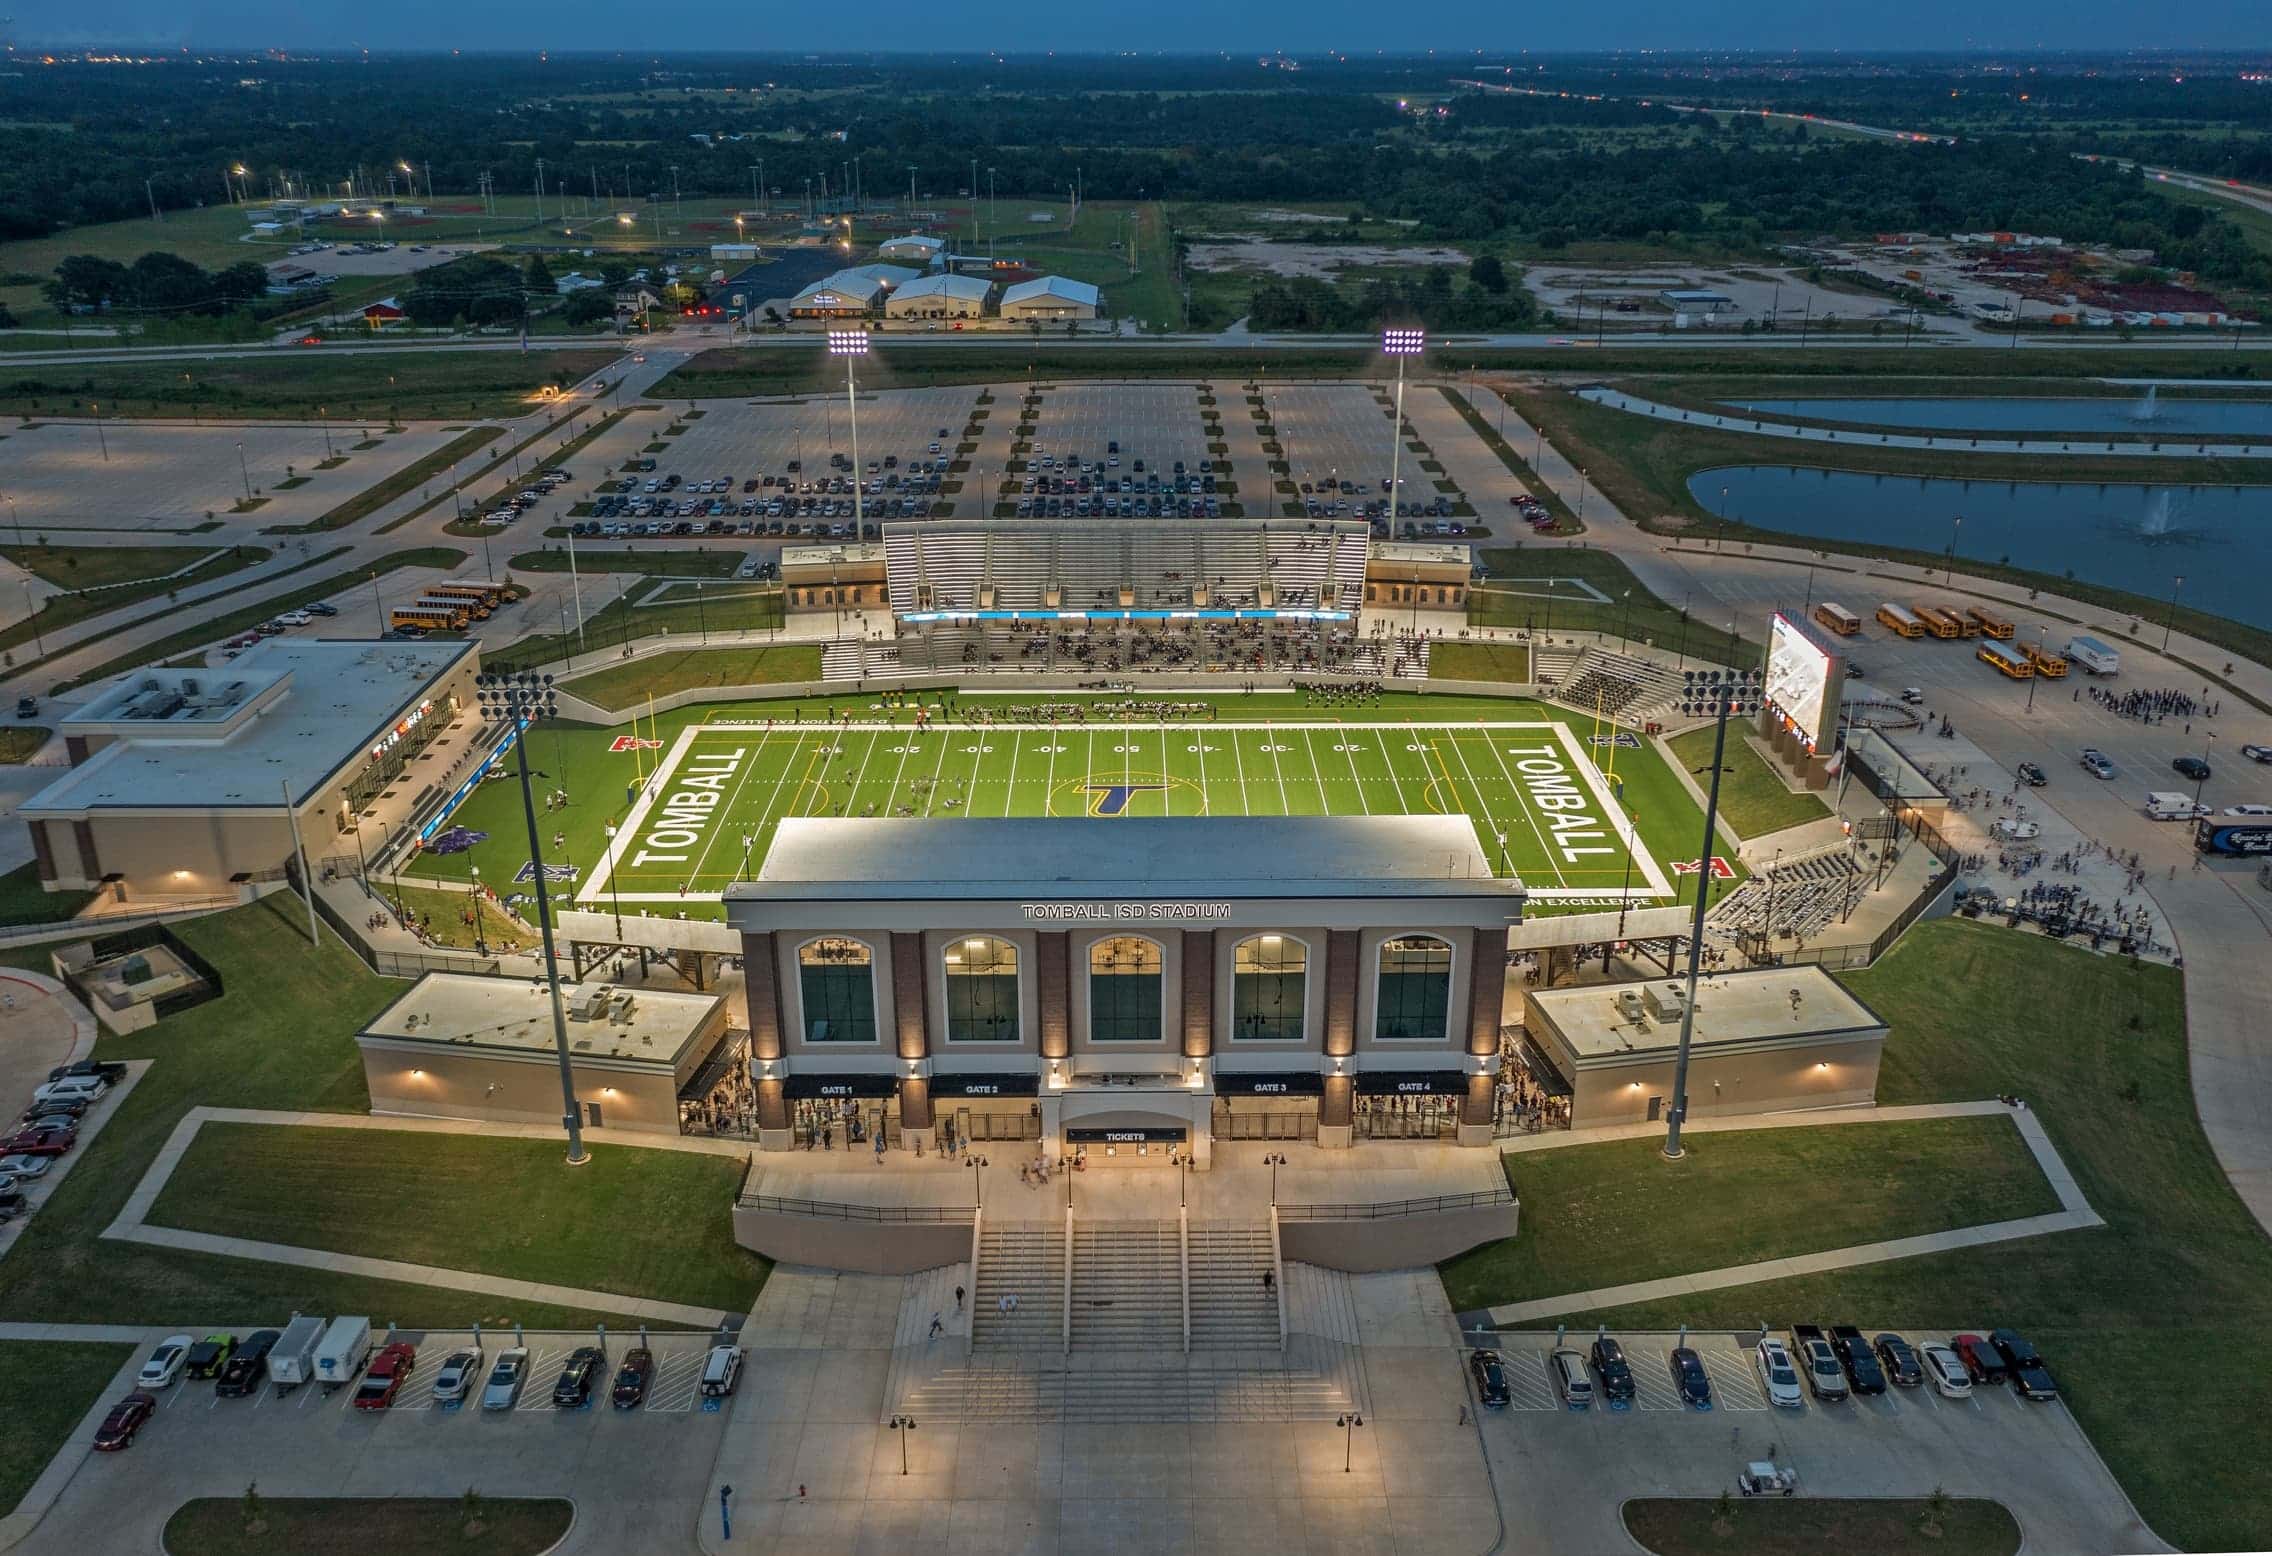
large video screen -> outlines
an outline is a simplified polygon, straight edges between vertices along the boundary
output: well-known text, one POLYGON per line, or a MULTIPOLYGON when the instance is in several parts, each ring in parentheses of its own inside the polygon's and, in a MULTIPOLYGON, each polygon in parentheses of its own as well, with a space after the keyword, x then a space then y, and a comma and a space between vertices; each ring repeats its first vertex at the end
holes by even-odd
POLYGON ((1772 620, 1765 689, 1766 703, 1812 753, 1829 741, 1834 734, 1839 656, 1817 642, 1802 624, 1779 612, 1772 620))

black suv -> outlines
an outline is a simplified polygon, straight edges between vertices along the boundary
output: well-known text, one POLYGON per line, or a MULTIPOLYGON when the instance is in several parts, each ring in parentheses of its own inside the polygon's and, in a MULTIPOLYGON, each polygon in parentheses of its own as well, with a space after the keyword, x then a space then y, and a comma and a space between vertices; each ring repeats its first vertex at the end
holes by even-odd
POLYGON ((605 1363, 604 1353, 598 1347, 586 1346, 574 1350, 565 1365, 553 1391, 552 1399, 555 1406, 565 1408, 579 1408, 587 1404, 605 1363))
POLYGON ((1989 1336, 1990 1344, 2009 1370, 2012 1385, 2023 1398, 2042 1401, 2055 1400, 2058 1396, 2057 1386, 2039 1354, 2031 1344, 2013 1330, 1997 1329, 1989 1336))
POLYGON ((1846 1373, 1854 1394, 1883 1394, 1886 1389, 1886 1378, 1870 1345, 1857 1327, 1849 1325, 1834 1325, 1830 1330, 1833 1349, 1846 1373))
POLYGON ((1590 1361, 1597 1377, 1602 1398, 1610 1402, 1630 1402, 1634 1396, 1635 1382, 1620 1344, 1615 1338, 1604 1335, 1595 1339, 1590 1348, 1590 1361))
POLYGON ((250 1334, 221 1368, 215 1387, 215 1394, 226 1397, 246 1397, 257 1391, 267 1377, 268 1357, 281 1337, 278 1331, 263 1328, 250 1334))
POLYGON ((1469 1357, 1469 1367, 1479 1402, 1487 1409, 1504 1409, 1510 1401, 1510 1388, 1501 1358, 1495 1350, 1478 1348, 1469 1357))

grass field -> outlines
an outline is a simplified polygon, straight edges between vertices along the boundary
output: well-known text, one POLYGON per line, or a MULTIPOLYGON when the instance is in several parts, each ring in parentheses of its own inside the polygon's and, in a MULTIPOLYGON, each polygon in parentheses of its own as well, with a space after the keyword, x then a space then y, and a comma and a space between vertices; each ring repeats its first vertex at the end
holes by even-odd
POLYGON ((464 1501, 457 1497, 261 1498, 262 1534, 248 1536, 242 1497, 203 1497, 183 1504, 165 1523, 162 1548, 172 1556, 331 1556, 346 1549, 380 1551, 396 1556, 535 1556, 560 1544, 574 1523, 574 1504, 566 1499, 482 1498, 479 1533, 467 1534, 464 1501))
POLYGON ((1599 632, 1674 651, 1683 659, 1705 664, 1757 666, 1764 658, 1764 648, 1686 610, 1688 602, 1668 603, 1647 590, 1621 559, 1577 542, 1544 542, 1533 545, 1488 548, 1479 552, 1488 580, 1470 592, 1469 617, 1477 625, 1552 632, 1599 632))
POLYGON ((1967 1099, 2015 1091, 2033 1108, 2106 1228, 1728 1289, 1606 1312, 1569 1315, 1573 1327, 1750 1327, 1763 1315, 1832 1313, 1918 1336, 1945 1335, 1994 1321, 2018 1327, 2043 1350, 2077 1419, 2153 1529, 2185 1550, 2260 1549, 2272 1520, 2272 1420, 2261 1408, 2261 1368, 2243 1364, 2197 1368, 2181 1390, 2164 1386, 2171 1354, 2232 1355, 2235 1343, 2272 1327, 2272 1245, 2231 1189, 2197 1122, 2188 1068, 2181 972, 2102 956, 1968 920, 1942 919, 1918 926, 1885 961, 1842 978, 1891 1025, 1877 1095, 1887 1105, 1967 1099))
MULTIPOLYGON (((1615 819, 1604 769, 1613 770, 1640 845, 1629 870, 1633 901, 1668 904, 1689 879, 1667 862, 1691 858, 1701 813, 1654 750, 1639 743, 1593 747, 1591 721, 1526 700, 1392 695, 1360 711, 1279 693, 1216 698, 1194 722, 1106 722, 1106 712, 1052 726, 1012 722, 1023 701, 964 697, 950 722, 913 729, 913 705, 862 697, 698 708, 602 730, 553 726, 532 736, 533 759, 545 785, 566 788, 572 803, 548 821, 566 840, 549 862, 578 865, 580 901, 664 902, 698 910, 760 862, 781 819, 792 816, 1092 816, 1104 825, 1121 816, 1470 814, 1493 867, 1521 875, 1537 912, 1617 903, 1629 883, 1623 824, 1615 819), (670 842, 687 828, 667 811, 692 776, 724 775, 698 787, 721 795, 691 843, 670 842), (613 869, 603 862, 606 825, 621 821, 613 869), (828 720, 844 714, 869 722, 837 727, 828 720)), ((467 852, 420 856, 405 879, 465 882, 476 865, 485 881, 511 882, 528 868, 516 787, 496 782, 475 793, 452 821, 484 836, 467 852)), ((940 694, 926 694, 934 717, 944 712, 940 694)))
POLYGON ((588 1165, 568 1167, 560 1142, 210 1122, 199 1133, 149 1215, 155 1224, 559 1284, 744 1312, 755 1298, 769 1266, 734 1242, 731 1214, 743 1164, 732 1156, 595 1144, 588 1165), (510 1184, 510 1213, 501 1215, 500 1190, 510 1184), (273 1185, 288 1180, 294 1192, 278 1196, 273 1185))
POLYGON ((1623 1140, 1504 1156, 1509 1181, 1522 1203, 1522 1234, 1460 1255, 1441 1270, 1455 1309, 1466 1310, 1693 1272, 1702 1249, 1716 1268, 2058 1210, 2058 1200, 2009 1120, 1992 1116, 1833 1127, 1691 1134, 1682 1163, 1666 1163, 1657 1140, 1623 1140), (1668 1223, 1682 1228, 1677 1240, 1654 1235, 1668 1223))
MULTIPOLYGON (((1743 730, 1732 723, 1723 749, 1720 814, 1740 837, 1749 840, 1829 815, 1830 807, 1814 793, 1791 791, 1768 762, 1745 740, 1743 730)), ((1709 725, 1670 739, 1667 746, 1701 786, 1708 789, 1715 732, 1709 725)))
MULTIPOLYGON (((104 1240, 98 1234, 112 1222, 181 1116, 196 1103, 363 1114, 370 1108, 354 1032, 408 986, 373 974, 328 933, 320 947, 308 944, 302 911, 288 894, 175 926, 175 932, 218 968, 227 990, 223 997, 167 1018, 145 1032, 100 1039, 96 1058, 154 1061, 129 1096, 102 1104, 114 1113, 0 1263, 0 1308, 11 1320, 158 1325, 210 1324, 216 1315, 280 1322, 292 1311, 373 1313, 409 1327, 463 1327, 471 1322, 520 1321, 537 1328, 586 1328, 621 1316, 366 1279, 331 1272, 104 1240)), ((465 1187, 460 1212, 503 1225, 518 1213, 521 1189, 509 1177, 465 1187)), ((45 970, 48 952, 36 946, 0 956, 8 964, 45 970)), ((274 1193, 274 1176, 249 1184, 220 1184, 222 1193, 274 1193)))
POLYGON ((37 861, 29 861, 0 875, 0 925, 58 922, 72 917, 94 897, 92 892, 47 892, 40 887, 37 861))
POLYGON ((130 1345, 88 1342, 0 1341, 0 1517, 12 1511, 133 1351, 130 1345))
POLYGON ((1528 647, 1520 644, 1448 640, 1435 642, 1430 649, 1430 674, 1433 679, 1522 683, 1530 680, 1531 670, 1528 647))
POLYGON ((658 654, 562 682, 563 689, 605 708, 624 711, 635 708, 650 694, 658 696, 696 687, 735 687, 819 681, 822 671, 821 645, 805 643, 776 646, 745 646, 658 654))
POLYGON ((320 405, 342 434, 358 419, 376 424, 388 417, 439 418, 521 415, 533 407, 532 395, 544 385, 576 383, 618 357, 614 350, 416 352, 326 355, 317 349, 287 355, 201 359, 187 370, 177 361, 80 363, 69 359, 10 369, 0 380, 0 412, 13 415, 84 414, 89 401, 101 404, 103 416, 203 416, 219 419, 279 417, 314 419, 320 405))
POLYGON ((1628 1534, 1653 1556, 1709 1556, 1723 1552, 1754 1556, 1812 1556, 1821 1552, 1867 1552, 1874 1556, 2013 1556, 2022 1546, 2022 1530, 2003 1504, 1980 1498, 1949 1499, 1945 1507, 1935 1508, 1928 1499, 1738 1498, 1723 1511, 1710 1500, 1690 1498, 1635 1498, 1621 1510, 1628 1534))
POLYGON ((36 618, 25 618, 0 628, 0 649, 12 649, 22 643, 39 644, 44 635, 83 620, 189 585, 203 583, 264 561, 271 554, 266 548, 239 546, 223 551, 192 547, 93 547, 24 546, 0 548, 0 552, 42 577, 69 589, 84 590, 107 584, 99 592, 53 595, 42 601, 36 618), (164 576, 195 563, 197 570, 180 579, 167 580, 164 576))

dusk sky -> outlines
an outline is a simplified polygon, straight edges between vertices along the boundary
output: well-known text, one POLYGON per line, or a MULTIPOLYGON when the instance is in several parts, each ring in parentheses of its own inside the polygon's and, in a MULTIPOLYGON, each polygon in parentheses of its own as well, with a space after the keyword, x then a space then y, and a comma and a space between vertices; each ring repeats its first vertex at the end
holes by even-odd
POLYGON ((1687 0, 1605 0, 1599 4, 1511 8, 1495 0, 1446 0, 1419 13, 1355 0, 1281 0, 1226 6, 1206 0, 1159 0, 1140 6, 1059 3, 1019 8, 957 0, 869 0, 858 6, 765 6, 694 0, 657 13, 529 0, 468 6, 437 0, 405 0, 378 7, 323 0, 93 0, 87 4, 34 0, 16 5, 12 34, 20 43, 118 43, 398 49, 615 49, 635 35, 641 52, 887 49, 930 52, 939 38, 1015 51, 1149 49, 1313 52, 1329 48, 1446 53, 1633 48, 1951 50, 2056 47, 2083 49, 2261 46, 2266 38, 2264 0, 2201 0, 2170 11, 2125 0, 2032 0, 1985 8, 1973 0, 1915 0, 1903 5, 1824 4, 1821 0, 1738 0, 1706 6, 1687 0))

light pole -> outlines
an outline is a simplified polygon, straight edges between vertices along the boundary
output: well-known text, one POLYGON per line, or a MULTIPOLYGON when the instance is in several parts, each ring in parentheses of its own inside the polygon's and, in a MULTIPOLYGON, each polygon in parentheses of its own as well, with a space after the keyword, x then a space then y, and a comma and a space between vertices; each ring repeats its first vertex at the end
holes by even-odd
POLYGON ((916 1427, 917 1423, 911 1416, 895 1415, 890 1419, 889 1427, 899 1439, 902 1456, 902 1476, 909 1474, 907 1437, 916 1427))
POLYGON ((326 446, 326 456, 327 460, 337 457, 330 437, 328 426, 328 407, 319 405, 319 419, 322 425, 323 435, 326 446))
POLYGON ((243 441, 238 441, 235 446, 240 458, 240 471, 243 482, 246 502, 251 503, 253 494, 249 479, 249 466, 247 462, 243 441))
POLYGON ((863 492, 864 474, 860 459, 857 426, 856 362, 869 350, 869 333, 863 328, 832 329, 827 332, 827 348, 830 355, 843 358, 846 363, 855 509, 855 534, 859 534, 864 524, 863 492))
POLYGON ((981 1170, 989 1164, 987 1157, 973 1154, 966 1156, 965 1164, 973 1170, 974 1204, 982 1209, 983 1196, 981 1170))
POLYGON ((1345 1431, 1345 1454, 1344 1473, 1350 1473, 1352 1468, 1353 1450, 1353 1430, 1365 1424, 1361 1415, 1354 1412, 1338 1417, 1335 1424, 1345 1431))
MULTIPOLYGON (((2036 683, 2041 677, 2040 668, 2028 677, 2028 690, 2026 712, 2031 713, 2036 683)), ((2037 665, 2040 666, 2047 628, 2039 625, 2038 632, 2038 648, 2037 665)))
POLYGON ((575 1094, 562 994, 559 981, 543 856, 530 781, 528 731, 536 720, 557 715, 556 693, 551 676, 525 672, 517 674, 484 674, 477 677, 477 692, 486 716, 510 716, 519 756, 518 767, 533 872, 546 982, 550 999, 568 1142, 567 1163, 580 1166, 590 1160, 582 1140, 580 1110, 575 1094))
POLYGON ((2193 799, 2196 812, 2200 809, 2201 796, 2206 782, 2210 774, 2209 757, 2215 737, 2213 730, 2205 733, 2200 776, 2196 780, 2195 790, 2193 799))
POLYGON ((1275 1206, 1278 1200, 1277 1184, 1278 1168, 1287 1163, 1287 1157, 1281 1152, 1272 1152, 1265 1156, 1264 1163, 1271 1167, 1271 1196, 1270 1203, 1275 1206))
POLYGON ((1947 552, 1945 570, 1945 581, 1953 586, 1953 561, 1959 534, 1963 520, 1961 515, 1953 517, 1952 532, 1947 552))
POLYGON ((1422 355, 1425 348, 1425 330, 1392 328, 1383 330, 1382 343, 1384 352, 1397 362, 1397 380, 1392 421, 1389 515, 1392 537, 1400 508, 1400 482, 1399 469, 1401 448, 1406 358, 1422 355))
MULTIPOLYGON (((89 403, 98 437, 98 444, 103 462, 107 463, 107 439, 101 421, 99 403, 89 403)), ((243 445, 239 444, 240 452, 243 445)))
POLYGON ((2178 593, 2184 581, 2183 575, 2175 575, 2173 579, 2167 610, 2165 614, 2165 629, 2161 647, 2163 653, 2167 654, 2174 618, 2174 610, 2178 593))
POLYGON ((1761 672, 1714 670, 1688 673, 1679 711, 1692 716, 1710 713, 1715 719, 1715 740, 1701 851, 1697 863, 1698 889, 1692 920, 1685 994, 1664 1155, 1669 1160, 1681 1159, 1680 1131, 1686 1103, 1686 1090, 1694 1020, 1696 989, 1700 974, 1703 929, 1707 910, 1727 722, 1732 713, 1754 713, 1759 706, 1761 672))
POLYGON ((1582 467, 1579 472, 1581 478, 1578 501, 1573 517, 1581 524, 1583 519, 1583 511, 1587 490, 1588 470, 1582 467))

